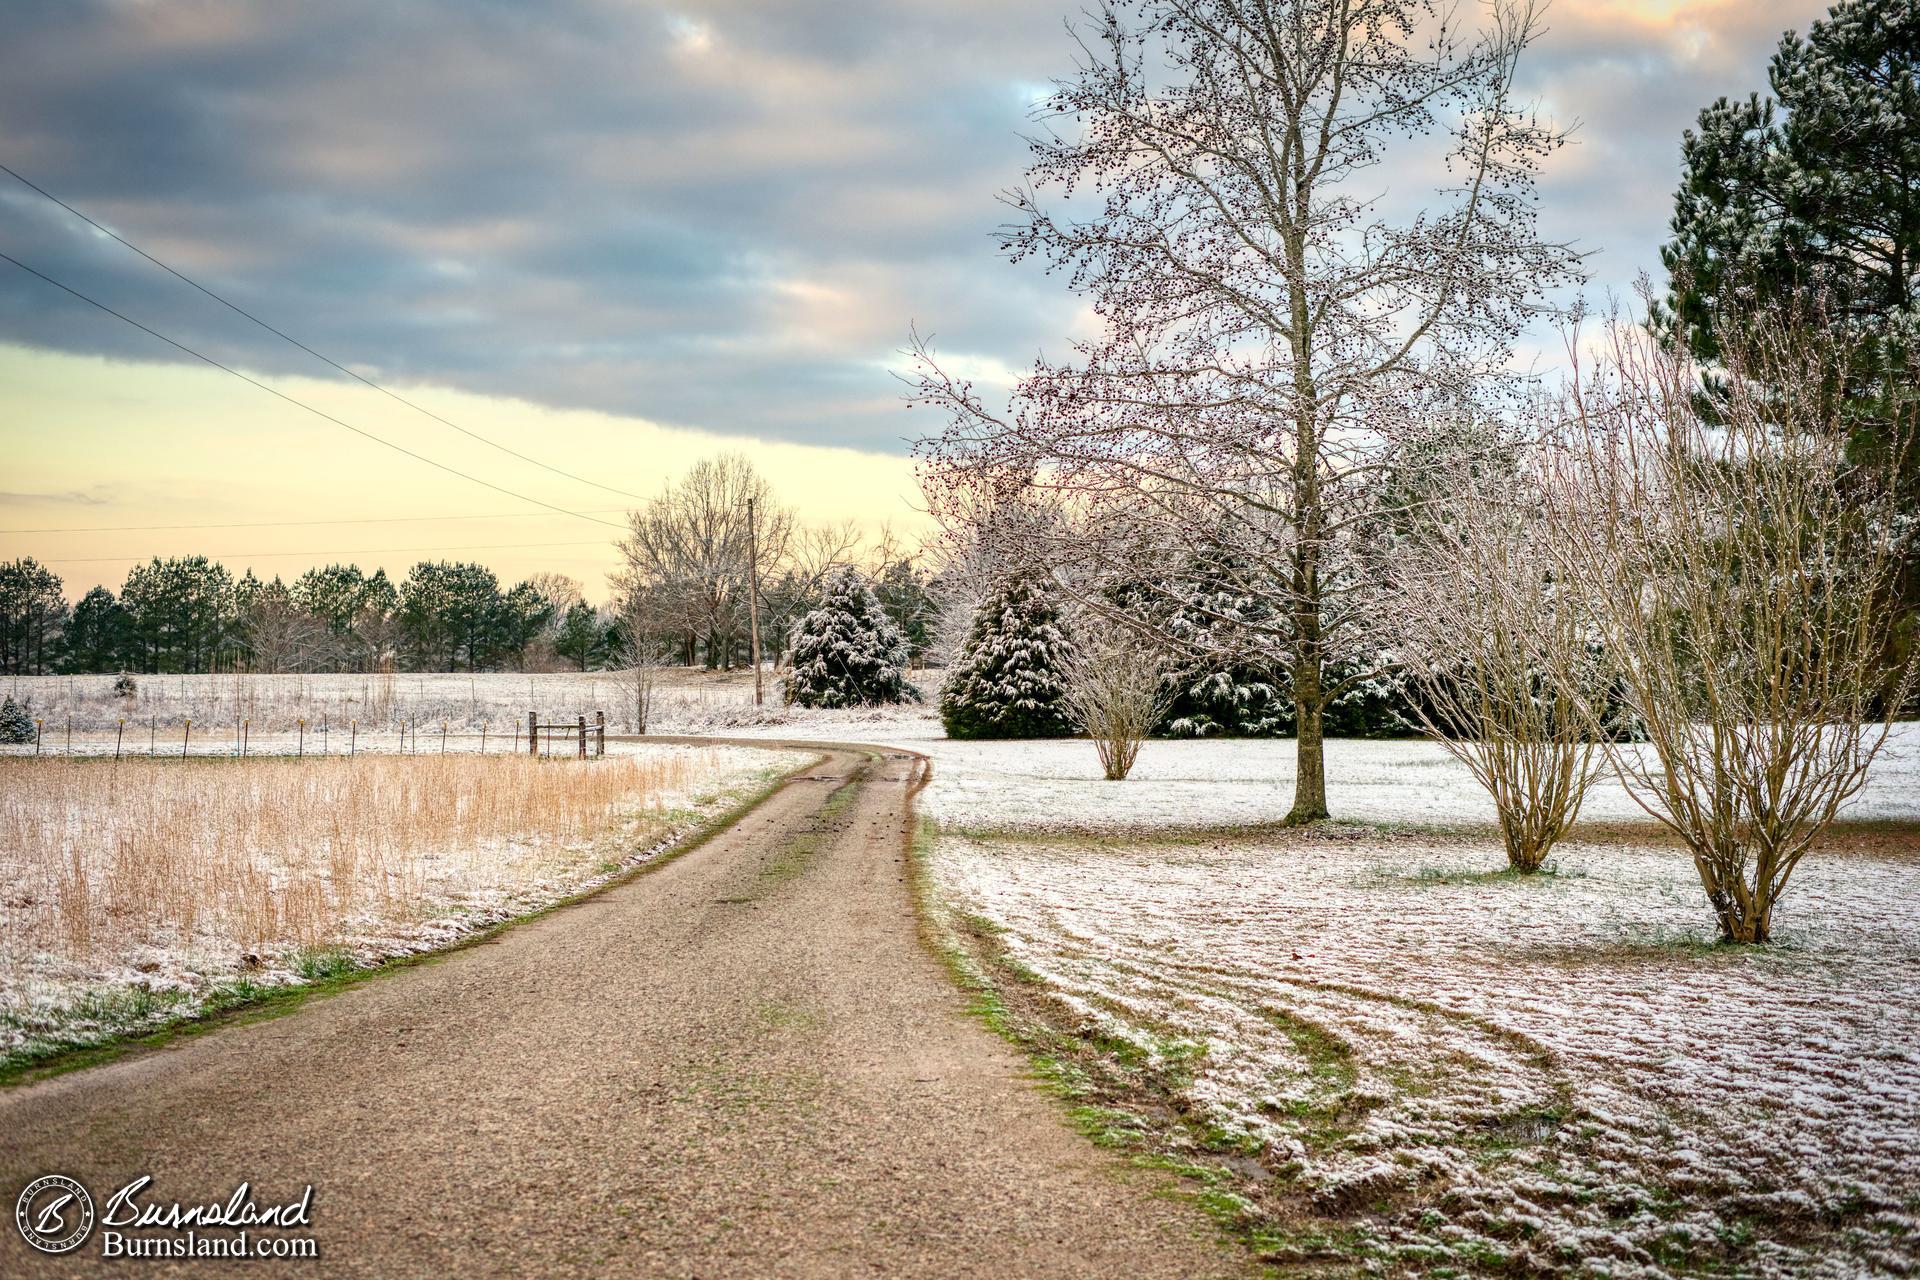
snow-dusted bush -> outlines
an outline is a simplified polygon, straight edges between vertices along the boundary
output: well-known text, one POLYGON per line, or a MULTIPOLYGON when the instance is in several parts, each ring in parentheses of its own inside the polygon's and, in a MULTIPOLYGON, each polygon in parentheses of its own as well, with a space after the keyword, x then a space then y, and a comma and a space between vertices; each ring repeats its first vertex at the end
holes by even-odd
POLYGON ((136 679, 130 672, 122 670, 115 678, 112 685, 113 694, 118 698, 127 699, 132 699, 138 696, 138 684, 136 679))
POLYGON ((0 704, 0 743, 16 745, 33 742, 35 735, 35 727, 32 717, 9 695, 0 704))
POLYGON ((1728 327, 1710 413, 1701 398, 1702 373, 1688 354, 1623 321, 1610 324, 1597 369, 1574 384, 1548 504, 1558 567, 1589 611, 1650 750, 1626 750, 1609 741, 1610 760, 1633 799, 1684 841, 1727 942, 1766 943, 1788 879, 1864 781, 1890 730, 1890 719, 1920 676, 1912 659, 1888 670, 1897 613, 1892 607, 1903 566, 1900 452, 1849 456, 1849 424, 1831 388, 1850 356, 1846 331, 1822 317, 1755 313, 1728 327))
POLYGON ((1422 695, 1416 708, 1428 732, 1486 788, 1495 803, 1510 867, 1523 874, 1537 871, 1556 842, 1572 827, 1604 761, 1597 732, 1606 677, 1590 621, 1555 568, 1536 470, 1529 467, 1490 474, 1470 462, 1439 473, 1443 494, 1426 507, 1385 565, 1404 675, 1422 695))
POLYGON ((904 675, 910 649, 898 626, 892 621, 863 577, 851 567, 843 567, 828 580, 821 604, 802 619, 792 649, 792 669, 784 684, 787 700, 804 707, 831 708, 916 701, 918 696, 904 675))
POLYGON ((983 601, 944 684, 939 708, 949 738, 1039 738, 1072 736, 1078 727, 1066 699, 1065 663, 1070 644, 1053 597, 1039 584, 1027 578, 1014 578, 983 601))
POLYGON ((1076 643, 1065 656, 1066 702, 1085 731, 1095 744, 1106 780, 1124 780, 1130 772, 1142 745, 1162 717, 1172 692, 1164 678, 1166 659, 1164 651, 1136 628, 1101 617, 1086 617, 1076 627, 1076 643))

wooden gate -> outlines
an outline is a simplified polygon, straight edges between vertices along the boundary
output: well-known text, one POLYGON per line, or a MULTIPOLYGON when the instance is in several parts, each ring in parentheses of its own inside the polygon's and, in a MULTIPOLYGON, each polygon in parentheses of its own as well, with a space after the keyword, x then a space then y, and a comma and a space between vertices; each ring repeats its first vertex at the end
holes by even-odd
POLYGON ((586 715, 581 714, 573 721, 556 720, 543 723, 539 721, 537 713, 530 711, 528 717, 529 754, 536 757, 541 755, 541 732, 546 731, 549 749, 555 734, 576 738, 576 756, 581 759, 589 758, 589 744, 593 748, 591 754, 597 757, 605 756, 606 729, 604 711, 596 711, 591 725, 586 715))

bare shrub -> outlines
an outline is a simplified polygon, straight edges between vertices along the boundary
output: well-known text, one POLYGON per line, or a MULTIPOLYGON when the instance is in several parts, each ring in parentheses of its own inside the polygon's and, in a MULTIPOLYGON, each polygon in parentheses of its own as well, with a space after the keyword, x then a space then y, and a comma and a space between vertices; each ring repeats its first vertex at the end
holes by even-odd
POLYGON ((1125 780, 1136 761, 1142 744, 1165 713, 1174 692, 1166 678, 1166 652, 1137 627, 1104 615, 1088 613, 1074 626, 1074 645, 1062 653, 1066 689, 1064 699, 1073 715, 1095 744, 1106 780, 1125 780))
POLYGON ((645 735, 653 718, 659 653, 650 629, 651 607, 646 595, 631 591, 621 602, 614 628, 612 660, 620 668, 617 675, 628 717, 629 732, 645 735))
POLYGON ((1850 461, 1834 371, 1845 358, 1837 328, 1749 322, 1728 339, 1723 388, 1708 397, 1691 358, 1626 323, 1610 326, 1598 367, 1572 392, 1552 502, 1563 569, 1579 589, 1620 671, 1626 697, 1645 725, 1649 749, 1609 748, 1633 799, 1686 842, 1726 941, 1765 942, 1790 875, 1842 804, 1859 790, 1914 677, 1911 658, 1889 677, 1886 660, 1903 533, 1893 497, 1898 458, 1850 461))
POLYGON ((1533 873, 1573 824, 1605 758, 1596 731, 1605 679, 1591 628, 1554 566, 1539 490, 1522 471, 1504 471, 1498 463, 1445 467, 1433 476, 1434 502, 1424 505, 1387 566, 1394 639, 1422 726, 1491 793, 1510 865, 1517 872, 1533 873))

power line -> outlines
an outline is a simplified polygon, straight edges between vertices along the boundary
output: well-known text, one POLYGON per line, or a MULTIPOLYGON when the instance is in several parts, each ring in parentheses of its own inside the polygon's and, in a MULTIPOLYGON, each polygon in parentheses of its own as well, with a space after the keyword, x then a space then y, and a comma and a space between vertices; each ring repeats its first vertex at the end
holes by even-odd
POLYGON ((396 393, 308 346, 154 256, 4 164, 0 164, 0 169, 40 195, 180 280, 239 315, 342 373, 383 394, 469 437, 520 460, 576 482, 644 501, 645 497, 561 469, 519 452, 458 424, 396 393))
MULTIPOLYGON (((313 557, 324 558, 392 554, 415 554, 439 552, 591 546, 606 546, 606 542, 595 540, 506 544, 472 544, 455 546, 383 548, 365 548, 345 551, 331 550, 278 551, 268 552, 227 552, 208 555, 207 559, 218 561, 258 559, 278 557, 313 557)), ((146 554, 113 556, 48 558, 38 562, 52 564, 86 564, 148 559, 146 554)))
MULTIPOLYGON (((548 512, 516 512, 485 515, 343 518, 335 519, 256 522, 232 522, 127 526, 63 527, 0 529, 0 535, 156 531, 319 526, 422 522, 448 522, 511 519, 552 518, 548 512)), ((577 515, 620 513, 624 508, 606 508, 566 514, 577 515)))
POLYGON ((456 476, 514 498, 560 513, 615 528, 626 528, 622 525, 560 507, 479 478, 376 435, 312 406, 157 331, 89 296, 4 253, 0 253, 0 259, 10 263, 32 275, 213 367, 243 380, 293 405, 377 443, 456 476))

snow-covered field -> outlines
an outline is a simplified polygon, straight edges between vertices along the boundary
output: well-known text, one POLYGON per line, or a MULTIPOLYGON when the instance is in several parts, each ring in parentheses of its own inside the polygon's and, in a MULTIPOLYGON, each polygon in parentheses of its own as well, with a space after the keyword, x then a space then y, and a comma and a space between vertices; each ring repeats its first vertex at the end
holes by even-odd
POLYGON ((1203 1122, 1254 1137, 1265 1151, 1251 1198, 1306 1196, 1319 1213, 1298 1232, 1345 1239, 1349 1256, 1482 1268, 1659 1275, 1729 1263, 1736 1273, 1785 1276, 1907 1274, 1920 1262, 1920 948, 1910 922, 1920 895, 1920 846, 1909 839, 1809 858, 1783 904, 1778 946, 1738 952, 1716 947, 1692 868, 1673 847, 1572 843, 1557 854, 1558 874, 1522 880, 1486 874, 1502 862, 1498 844, 1465 836, 1297 833, 1237 840, 1155 841, 943 838, 929 857, 947 908, 991 923, 996 946, 1063 999, 1070 1029, 1126 1040, 1192 1074, 1178 1090, 1203 1122))
MULTIPOLYGON (((655 732, 867 742, 925 751, 935 762, 921 810, 937 824, 928 864, 936 907, 988 964, 997 983, 1033 981, 1059 1024, 1104 1045, 1132 1041, 1204 1124, 1239 1134, 1258 1156, 1232 1165, 1270 1247, 1344 1270, 1362 1260, 1391 1271, 1564 1271, 1653 1276, 1716 1270, 1780 1277, 1920 1273, 1920 947, 1907 923, 1920 899, 1920 725, 1899 725, 1840 829, 1798 871, 1779 909, 1776 946, 1740 951, 1713 946, 1711 916, 1690 864, 1611 778, 1589 797, 1583 830, 1555 854, 1551 876, 1507 878, 1487 796, 1437 746, 1417 741, 1328 743, 1331 827, 1302 833, 1275 827, 1291 804, 1294 744, 1289 740, 1149 742, 1128 782, 1106 783, 1088 742, 947 742, 929 700, 920 706, 821 713, 751 703, 751 676, 672 672, 662 681, 655 732)), ((398 724, 414 722, 422 754, 438 751, 438 723, 450 723, 449 752, 475 748, 477 727, 491 724, 490 751, 530 705, 557 717, 606 708, 610 732, 623 728, 615 676, 404 676, 382 689, 376 677, 145 677, 138 700, 157 718, 193 713, 211 753, 229 752, 238 711, 252 708, 255 750, 290 751, 292 720, 321 707, 333 726, 372 707, 374 750, 394 750, 398 724)), ((49 678, 31 691, 52 732, 65 696, 76 708, 76 742, 99 742, 120 712, 106 685, 49 678)))
POLYGON ((364 754, 358 759, 197 762, 0 759, 0 1060, 18 1060, 170 1020, 245 991, 283 985, 434 948, 594 886, 647 859, 766 780, 804 764, 806 752, 613 743, 606 760, 533 762, 525 759, 364 754))
MULTIPOLYGON (((1193 740, 1148 742, 1131 777, 1123 783, 1103 782, 1091 743, 1068 740, 1017 743, 921 741, 906 738, 907 745, 930 751, 937 763, 926 810, 948 827, 1025 830, 1070 828, 1121 830, 1229 827, 1276 823, 1284 818, 1292 801, 1295 744, 1290 740, 1193 740)), ((1490 798, 1439 746, 1420 740, 1331 740, 1326 746, 1329 806, 1336 818, 1410 825, 1491 824, 1495 817, 1490 798)), ((1920 722, 1898 725, 1863 790, 1843 811, 1842 818, 1920 821, 1920 722)), ((1582 816, 1593 821, 1648 821, 1647 815, 1610 776, 1590 794, 1582 816)))
MULTIPOLYGON (((178 747, 183 723, 191 718, 196 733, 231 744, 244 720, 254 734, 291 733, 304 718, 312 739, 326 726, 333 749, 344 750, 350 724, 367 738, 392 745, 404 725, 417 729, 424 744, 444 723, 454 735, 475 733, 490 725, 490 737, 508 735, 534 710, 545 720, 605 711, 610 733, 632 730, 631 693, 617 672, 587 673, 409 673, 253 675, 137 675, 132 697, 117 696, 108 675, 9 677, 0 682, 0 695, 13 697, 44 723, 45 751, 63 750, 69 719, 79 740, 111 742, 116 725, 124 718, 127 747, 146 750, 150 725, 160 740, 178 747)), ((713 674, 663 668, 657 683, 654 713, 660 728, 718 725, 736 717, 753 718, 751 673, 713 674)))

